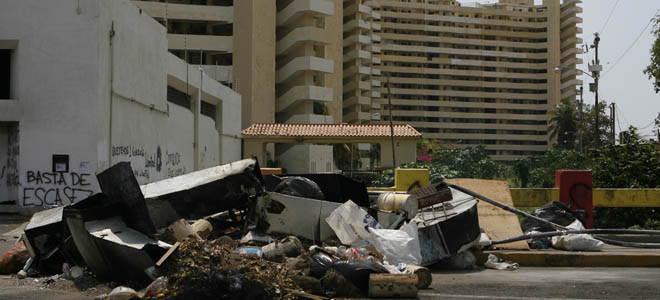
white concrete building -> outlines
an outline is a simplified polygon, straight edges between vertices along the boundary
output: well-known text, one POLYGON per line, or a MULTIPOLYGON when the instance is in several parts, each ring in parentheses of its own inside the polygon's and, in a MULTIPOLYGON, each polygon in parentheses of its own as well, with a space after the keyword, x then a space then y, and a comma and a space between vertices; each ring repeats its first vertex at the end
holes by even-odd
POLYGON ((130 161, 138 180, 142 184, 240 159, 241 99, 240 95, 208 76, 197 66, 189 65, 169 52, 165 28, 128 0, 68 0, 50 1, 28 0, 0 0, 0 128, 0 202, 15 201, 21 207, 64 205, 85 198, 98 190, 95 174, 120 161, 130 161))

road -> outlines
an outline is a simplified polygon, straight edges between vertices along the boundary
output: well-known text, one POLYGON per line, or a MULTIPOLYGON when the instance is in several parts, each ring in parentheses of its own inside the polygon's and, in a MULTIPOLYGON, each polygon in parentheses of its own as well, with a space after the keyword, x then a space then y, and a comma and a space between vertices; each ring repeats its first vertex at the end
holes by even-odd
POLYGON ((436 272, 433 276, 432 290, 419 291, 419 299, 479 299, 520 300, 524 299, 537 300, 566 299, 660 299, 660 269, 656 268, 544 268, 522 267, 518 270, 514 271, 480 270, 482 271, 436 272))

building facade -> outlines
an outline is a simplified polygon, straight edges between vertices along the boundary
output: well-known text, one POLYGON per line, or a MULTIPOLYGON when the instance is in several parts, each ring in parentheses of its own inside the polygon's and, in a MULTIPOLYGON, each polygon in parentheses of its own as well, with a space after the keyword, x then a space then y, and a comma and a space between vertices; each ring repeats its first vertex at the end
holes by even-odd
MULTIPOLYGON (((575 99, 577 87, 581 82, 577 79, 581 39, 576 36, 582 32, 577 25, 583 21, 577 16, 581 11, 578 0, 544 0, 542 5, 534 5, 534 0, 501 0, 496 4, 464 6, 454 0, 419 0, 415 1, 379 1, 380 24, 381 50, 379 54, 381 72, 390 76, 389 95, 386 87, 376 88, 383 94, 380 113, 384 120, 389 120, 387 98, 391 97, 394 123, 410 123, 427 137, 460 147, 484 146, 494 159, 506 161, 541 153, 553 145, 548 133, 550 114, 563 98, 575 99)), ((376 78, 382 82, 387 82, 387 77, 382 75, 376 78)))
POLYGON ((94 175, 121 161, 129 161, 140 185, 240 159, 240 95, 214 79, 198 66, 190 65, 169 52, 165 28, 159 24, 129 1, 123 0, 50 1, 26 0, 17 1, 1 0, 0 6, 0 60, 3 85, 0 95, 0 202, 12 201, 23 207, 36 207, 64 205, 83 199, 99 190, 94 175))
MULTIPOLYGON (((388 98, 392 101, 393 122, 411 124, 428 138, 463 147, 484 146, 494 159, 508 161, 546 151, 553 143, 548 134, 550 114, 562 98, 575 99, 579 85, 577 65, 581 63, 580 0, 544 0, 540 5, 531 0, 500 0, 495 4, 464 4, 455 0, 283 0, 271 1, 249 0, 162 0, 134 2, 167 27, 169 48, 176 55, 194 64, 199 63, 219 80, 226 83, 243 96, 242 113, 242 129, 254 123, 389 123, 388 98)), ((289 148, 276 151, 278 156, 289 148)))

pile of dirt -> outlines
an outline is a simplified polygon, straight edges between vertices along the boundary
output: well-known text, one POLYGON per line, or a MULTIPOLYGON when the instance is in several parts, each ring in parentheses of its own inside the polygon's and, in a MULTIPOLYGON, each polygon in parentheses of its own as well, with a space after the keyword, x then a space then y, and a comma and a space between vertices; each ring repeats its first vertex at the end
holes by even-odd
POLYGON ((298 299, 291 291, 300 290, 297 284, 290 278, 287 270, 283 265, 270 262, 253 255, 239 255, 236 249, 213 241, 201 241, 189 239, 180 245, 175 255, 168 260, 164 267, 170 292, 167 298, 180 299, 298 299))

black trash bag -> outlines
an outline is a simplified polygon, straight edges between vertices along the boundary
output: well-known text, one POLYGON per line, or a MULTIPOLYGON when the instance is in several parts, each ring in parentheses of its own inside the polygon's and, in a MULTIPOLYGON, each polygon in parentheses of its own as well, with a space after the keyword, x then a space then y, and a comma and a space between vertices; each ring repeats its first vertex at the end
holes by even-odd
POLYGON ((321 279, 332 266, 335 261, 331 256, 323 252, 318 252, 313 254, 308 257, 308 263, 310 268, 309 275, 318 279, 321 279))
POLYGON ((370 273, 390 273, 383 266, 377 263, 369 261, 350 260, 336 261, 332 266, 333 269, 343 276, 346 280, 350 282, 366 294, 368 293, 370 273))
MULTIPOLYGON (((585 223, 584 212, 583 210, 579 210, 575 211, 571 209, 570 205, 562 202, 558 202, 551 202, 542 207, 535 210, 535 211, 531 214, 540 218, 562 226, 568 226, 576 220, 580 220, 583 224, 585 223)), ((551 232, 556 230, 550 225, 526 218, 522 225, 522 229, 526 234, 532 231, 543 232, 551 232)))
POLYGON ((297 197, 307 198, 319 200, 325 200, 324 195, 318 185, 313 181, 309 179, 302 177, 297 177, 294 176, 290 177, 286 177, 275 187, 274 192, 297 197))

